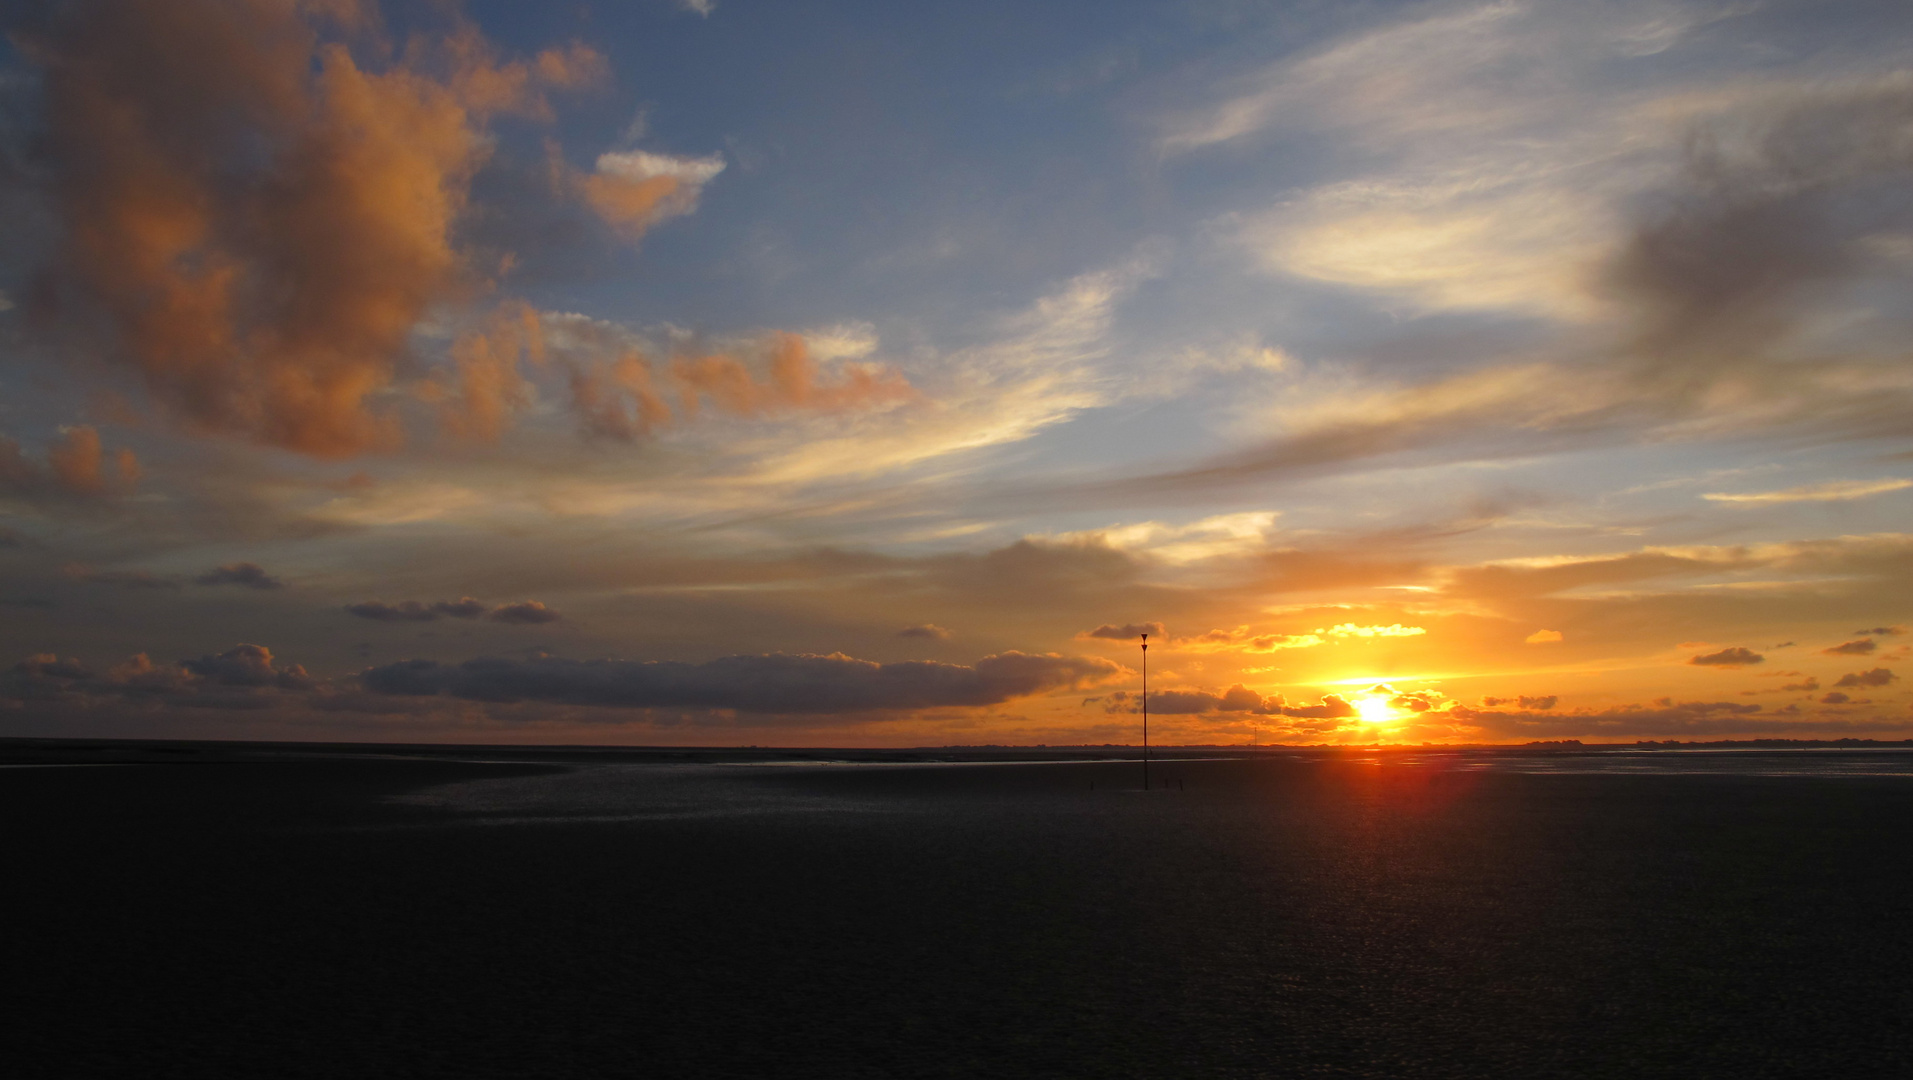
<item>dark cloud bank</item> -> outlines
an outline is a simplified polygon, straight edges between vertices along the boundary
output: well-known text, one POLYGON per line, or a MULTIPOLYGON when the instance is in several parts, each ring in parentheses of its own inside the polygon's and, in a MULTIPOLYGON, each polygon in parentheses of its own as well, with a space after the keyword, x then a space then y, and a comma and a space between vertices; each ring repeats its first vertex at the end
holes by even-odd
POLYGON ((284 588, 285 582, 269 574, 256 563, 240 562, 220 566, 195 578, 195 583, 202 585, 234 585, 256 589, 267 590, 284 588))
POLYGON ((1744 647, 1737 646, 1724 649, 1714 653, 1697 655, 1689 659, 1688 664, 1698 666, 1725 667, 1741 667, 1763 663, 1765 657, 1744 647))
POLYGON ((1105 624, 1077 635, 1081 639, 1103 639, 1128 642, 1137 642, 1143 634, 1153 635, 1162 640, 1167 640, 1167 632, 1163 623, 1159 622, 1117 625, 1105 624))
POLYGON ((612 660, 578 661, 545 656, 526 660, 480 659, 451 665, 419 659, 370 669, 360 677, 365 688, 378 693, 416 696, 443 695, 470 700, 505 703, 525 701, 638 708, 661 707, 732 709, 745 712, 828 713, 991 705, 1047 691, 1091 686, 1125 674, 1121 666, 1100 658, 1012 652, 982 658, 972 667, 914 660, 884 664, 841 655, 778 654, 729 656, 703 663, 612 660))
MULTIPOLYGON (((881 714, 924 709, 989 706, 1044 693, 1091 688, 1134 676, 1132 670, 1100 657, 1011 652, 985 657, 970 666, 920 661, 880 663, 837 654, 735 655, 705 662, 484 658, 455 663, 410 659, 335 680, 314 679, 299 665, 282 663, 264 646, 242 644, 223 652, 161 665, 139 654, 105 671, 48 653, 31 657, 0 673, 0 706, 68 717, 125 715, 126 709, 209 709, 229 712, 313 708, 330 712, 409 713, 442 699, 501 705, 593 706, 614 709, 702 709, 766 715, 881 714)), ((1808 714, 1797 704, 1771 711, 1746 703, 1660 701, 1598 710, 1555 711, 1553 697, 1492 699, 1515 710, 1443 706, 1428 695, 1407 693, 1389 699, 1395 708, 1415 713, 1415 731, 1498 739, 1671 735, 1736 735, 1814 731, 1829 735, 1908 730, 1913 721, 1808 714)), ((1359 713, 1342 695, 1328 694, 1317 704, 1293 703, 1236 686, 1226 691, 1174 690, 1150 694, 1150 711, 1165 715, 1228 714, 1282 717, 1297 731, 1324 733, 1343 727, 1359 713)), ((1842 677, 1837 686, 1879 688, 1898 681, 1892 670, 1878 668, 1842 677)), ((1090 699, 1114 714, 1139 711, 1139 695, 1120 691, 1090 699)), ((1872 704, 1834 693, 1820 703, 1837 707, 1872 704)))
MULTIPOLYGON (((1200 689, 1152 691, 1147 697, 1150 712, 1162 715, 1197 715, 1211 713, 1237 713, 1311 720, 1341 720, 1358 716, 1357 710, 1344 696, 1332 693, 1325 694, 1318 704, 1289 704, 1282 694, 1263 696, 1239 683, 1220 693, 1200 689)), ((1142 695, 1125 691, 1118 691, 1106 697, 1105 712, 1139 713, 1142 706, 1142 695)))
MULTIPOLYGON (((79 563, 68 563, 62 569, 62 574, 72 581, 130 589, 169 589, 181 587, 187 580, 175 575, 158 575, 142 570, 101 570, 79 563)), ((220 565, 190 579, 193 584, 204 586, 230 585, 259 590, 275 590, 285 588, 287 583, 253 562, 238 562, 220 565)))
POLYGON ((141 654, 101 673, 76 659, 38 654, 0 673, 0 704, 85 706, 110 700, 187 707, 260 708, 302 700, 329 709, 388 711, 377 699, 443 697, 489 703, 532 703, 630 708, 719 709, 753 713, 818 714, 984 706, 1051 691, 1087 688, 1129 675, 1128 669, 1102 658, 1009 652, 985 657, 970 666, 920 661, 880 663, 842 655, 786 654, 736 655, 705 662, 482 658, 457 663, 411 660, 369 669, 354 677, 325 682, 311 678, 302 667, 281 665, 264 646, 241 644, 223 653, 158 665, 141 654))
POLYGON ((281 665, 266 647, 242 643, 227 651, 169 664, 156 664, 140 653, 101 673, 80 661, 48 653, 31 656, 0 674, 0 704, 86 707, 110 700, 154 705, 227 709, 265 709, 284 702, 284 691, 303 694, 320 688, 301 665, 281 665))
POLYGON ((471 597, 464 597, 456 601, 439 601, 428 603, 409 599, 392 604, 374 600, 347 605, 345 610, 358 617, 385 622, 419 622, 434 621, 442 617, 472 620, 481 618, 512 624, 528 625, 545 624, 557 621, 562 617, 558 611, 539 601, 525 601, 492 607, 471 597))

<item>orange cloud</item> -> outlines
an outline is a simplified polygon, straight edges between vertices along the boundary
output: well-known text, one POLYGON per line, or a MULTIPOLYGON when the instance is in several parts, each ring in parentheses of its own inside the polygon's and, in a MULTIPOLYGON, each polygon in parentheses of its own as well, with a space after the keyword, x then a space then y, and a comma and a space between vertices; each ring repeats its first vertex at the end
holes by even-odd
POLYGON ((492 314, 485 329, 458 336, 451 349, 456 376, 435 378, 419 385, 420 397, 439 403, 441 420, 446 430, 459 437, 475 441, 495 441, 510 425, 516 413, 530 403, 531 387, 520 372, 521 358, 541 365, 545 359, 543 337, 537 313, 524 304, 506 304, 492 314))
POLYGON ((658 222, 694 212, 704 186, 725 170, 726 163, 721 156, 683 157, 637 150, 599 155, 592 174, 575 173, 564 162, 555 145, 550 148, 553 186, 576 193, 593 212, 625 239, 635 241, 658 222))
POLYGON ((26 494, 64 493, 88 496, 101 496, 131 491, 144 473, 134 452, 123 448, 108 456, 97 430, 89 425, 64 428, 59 440, 48 446, 44 467, 22 454, 17 442, 0 436, 0 491, 11 490, 26 494))
MULTIPOLYGON (((743 356, 721 353, 677 357, 661 372, 636 347, 591 333, 581 345, 572 332, 558 335, 553 349, 568 372, 572 408, 587 437, 632 441, 678 420, 698 418, 707 402, 723 414, 754 419, 799 412, 836 413, 918 400, 921 394, 894 368, 871 364, 842 364, 834 377, 825 377, 801 335, 778 332, 743 356)), ((535 315, 527 311, 518 320, 496 320, 488 332, 465 336, 453 350, 461 369, 457 386, 436 382, 428 392, 441 401, 452 402, 448 423, 456 430, 479 437, 492 437, 529 398, 516 367, 520 354, 541 365, 546 359, 535 315)))
POLYGON ((1307 634, 1255 633, 1246 626, 1229 629, 1214 629, 1193 637, 1175 639, 1172 643, 1176 648, 1187 651, 1265 653, 1288 649, 1309 648, 1352 638, 1367 639, 1423 636, 1426 632, 1425 628, 1400 624, 1378 625, 1343 623, 1325 628, 1319 627, 1307 634))
POLYGON ((445 81, 458 100, 479 115, 503 111, 550 121, 552 114, 544 89, 580 89, 602 83, 610 73, 603 55, 577 41, 566 48, 542 50, 530 63, 522 61, 501 62, 497 51, 472 24, 460 24, 433 49, 431 43, 416 40, 408 46, 407 59, 413 67, 422 69, 434 65, 450 69, 445 81))
POLYGON ((1503 705, 1517 706, 1523 709, 1547 710, 1553 708, 1559 701, 1558 695, 1534 696, 1521 695, 1514 697, 1483 697, 1479 700, 1482 706, 1491 708, 1503 705))
POLYGON ((649 365, 637 351, 626 351, 614 362, 600 366, 574 365, 571 370, 570 383, 574 409, 587 436, 610 438, 628 442, 670 422, 672 414, 669 406, 655 388, 649 365))
POLYGON ((670 372, 678 387, 680 406, 685 415, 696 416, 704 399, 732 415, 747 417, 796 410, 832 412, 918 398, 918 392, 894 369, 867 365, 845 365, 837 381, 824 382, 803 338, 791 333, 776 333, 770 339, 767 378, 757 379, 742 361, 722 354, 674 358, 670 372))
POLYGON ((649 363, 635 351, 628 352, 600 370, 581 366, 572 368, 572 404, 587 434, 628 442, 671 420, 671 409, 652 385, 649 363))
POLYGON ((1319 629, 1314 632, 1318 635, 1326 634, 1335 637, 1358 637, 1362 638, 1419 636, 1426 633, 1425 628, 1398 624, 1385 625, 1363 625, 1343 622, 1325 630, 1319 629))
MULTIPOLYGON (((547 114, 544 89, 576 87, 602 76, 603 60, 582 46, 502 63, 473 28, 463 25, 441 40, 416 38, 396 63, 368 69, 342 44, 324 41, 295 5, 264 0, 132 0, 109 5, 80 5, 50 20, 26 49, 46 70, 50 188, 67 229, 55 304, 102 312, 154 397, 194 428, 323 457, 341 457, 398 442, 397 421, 369 404, 391 382, 410 333, 429 306, 457 297, 472 282, 450 232, 466 203, 471 176, 488 153, 481 126, 492 113, 547 114)), ((333 2, 312 10, 351 30, 375 26, 373 8, 333 2)))
POLYGON ((666 175, 635 179, 615 174, 593 174, 580 177, 576 183, 590 208, 621 233, 634 238, 684 203, 684 184, 678 178, 666 175))
POLYGON ((100 494, 105 488, 101 440, 95 428, 83 426, 67 429, 63 434, 63 439, 48 449, 48 465, 60 483, 72 490, 89 494, 100 494))
POLYGON ((1316 634, 1293 635, 1284 633, 1254 634, 1246 625, 1231 629, 1213 629, 1192 637, 1175 639, 1171 644, 1178 650, 1200 652, 1231 652, 1264 653, 1287 649, 1312 647, 1326 643, 1326 639, 1316 634))

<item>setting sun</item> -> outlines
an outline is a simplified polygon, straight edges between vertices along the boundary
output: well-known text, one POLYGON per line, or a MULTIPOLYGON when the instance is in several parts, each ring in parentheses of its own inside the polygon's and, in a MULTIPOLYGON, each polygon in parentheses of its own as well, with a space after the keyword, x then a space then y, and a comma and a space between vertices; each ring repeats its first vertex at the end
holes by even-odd
POLYGON ((1384 697, 1367 697, 1358 699, 1352 702, 1362 721, 1369 723, 1380 723, 1391 722, 1399 718, 1397 712, 1384 697))

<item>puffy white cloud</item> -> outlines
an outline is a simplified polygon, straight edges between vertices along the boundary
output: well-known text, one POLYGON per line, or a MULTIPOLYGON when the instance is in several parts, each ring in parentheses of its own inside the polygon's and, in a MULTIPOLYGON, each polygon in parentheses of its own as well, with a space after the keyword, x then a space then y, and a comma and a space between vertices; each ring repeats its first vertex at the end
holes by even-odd
POLYGON ((636 181, 665 177, 693 186, 705 184, 724 171, 726 163, 721 154, 699 157, 679 156, 636 150, 621 152, 608 152, 600 155, 596 161, 597 171, 636 181))

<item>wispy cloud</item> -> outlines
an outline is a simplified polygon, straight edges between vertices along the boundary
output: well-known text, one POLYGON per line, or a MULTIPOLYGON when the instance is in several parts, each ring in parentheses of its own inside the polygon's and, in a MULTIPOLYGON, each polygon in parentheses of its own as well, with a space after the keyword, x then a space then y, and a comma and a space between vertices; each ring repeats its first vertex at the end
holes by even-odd
POLYGON ((1383 292, 1434 309, 1507 310, 1584 320, 1602 307, 1581 280, 1613 241, 1617 222, 1611 203, 1673 159, 1679 110, 1669 108, 1666 85, 1616 86, 1608 82, 1612 63, 1644 55, 1643 40, 1662 51, 1708 17, 1692 6, 1633 2, 1594 10, 1573 4, 1496 2, 1441 7, 1436 13, 1363 29, 1296 59, 1279 61, 1247 77, 1217 104, 1173 119, 1160 144, 1174 154, 1285 132, 1328 131, 1380 166, 1355 178, 1329 181, 1285 199, 1279 207, 1237 217, 1235 236, 1268 270, 1383 292))
POLYGON ((1255 511, 1208 517, 1180 525, 1154 521, 1067 532, 1042 539, 1065 543, 1100 543, 1120 550, 1147 554, 1151 558, 1178 565, 1224 556, 1259 553, 1267 549, 1273 537, 1278 513, 1273 511, 1255 511))
POLYGON ((1080 275, 999 324, 995 340, 940 356, 935 364, 915 364, 927 403, 906 415, 882 416, 849 431, 814 428, 795 432, 787 445, 763 444, 747 475, 751 483, 791 486, 835 479, 865 478, 922 466, 949 466, 948 458, 1022 441, 1113 399, 1118 392, 1095 366, 1110 350, 1110 327, 1118 304, 1152 270, 1145 260, 1131 260, 1115 268, 1080 275))
POLYGON ((1351 367, 1346 385, 1323 394, 1324 365, 1300 372, 1240 426, 1279 434, 1191 467, 1086 490, 1138 499, 1387 465, 1411 456, 1419 463, 1496 460, 1610 445, 1619 440, 1693 441, 1756 429, 1811 441, 1901 434, 1912 389, 1888 322, 1843 316, 1849 329, 1832 352, 1814 336, 1836 319, 1825 300, 1905 278, 1903 266, 1862 254, 1906 222, 1891 210, 1863 219, 1835 212, 1891 177, 1913 176, 1913 158, 1896 135, 1913 104, 1913 83, 1882 58, 1816 69, 1808 60, 1757 75, 1679 59, 1695 31, 1749 12, 1747 5, 1640 2, 1611 5, 1503 2, 1454 6, 1364 29, 1248 76, 1210 107, 1173 119, 1161 138, 1172 168, 1192 168, 1225 147, 1325 137, 1360 150, 1338 171, 1262 210, 1236 210, 1215 220, 1215 232, 1278 275, 1335 283, 1391 319, 1408 310, 1541 322, 1558 333, 1514 362, 1478 363, 1434 379, 1379 378, 1351 367))
POLYGON ((1850 501, 1913 487, 1913 480, 1891 478, 1871 481, 1837 481, 1774 491, 1747 493, 1705 493, 1701 497, 1708 501, 1753 505, 1802 502, 1850 501))

